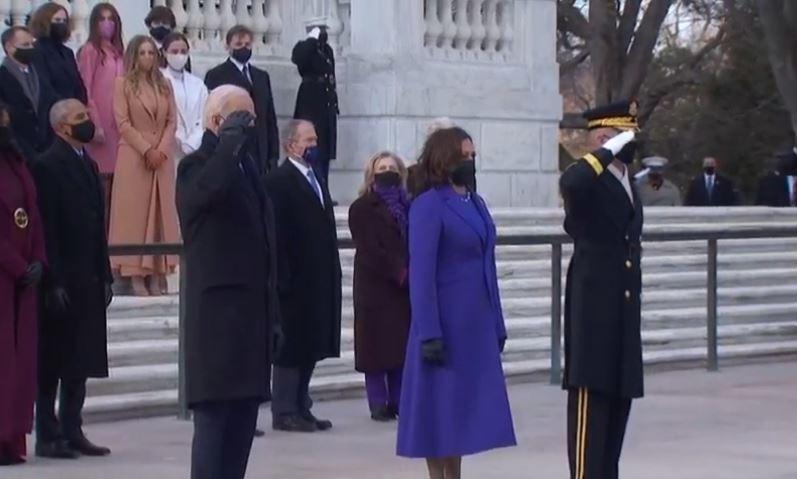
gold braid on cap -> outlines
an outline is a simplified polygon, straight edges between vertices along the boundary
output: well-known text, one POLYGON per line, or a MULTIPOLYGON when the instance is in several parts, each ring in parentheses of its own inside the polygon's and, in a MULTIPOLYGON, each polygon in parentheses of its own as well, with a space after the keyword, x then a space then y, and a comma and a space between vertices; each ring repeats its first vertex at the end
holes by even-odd
POLYGON ((588 128, 590 129, 611 127, 612 128, 626 128, 633 129, 638 128, 636 117, 630 116, 625 117, 603 118, 588 121, 588 128))

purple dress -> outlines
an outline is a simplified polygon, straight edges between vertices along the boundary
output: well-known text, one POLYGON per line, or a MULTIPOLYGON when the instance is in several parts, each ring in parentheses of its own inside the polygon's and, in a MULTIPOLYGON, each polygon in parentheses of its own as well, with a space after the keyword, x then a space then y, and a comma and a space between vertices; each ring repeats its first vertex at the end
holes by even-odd
POLYGON ((475 194, 467 201, 448 186, 425 192, 415 199, 410 209, 409 240, 410 263, 409 278, 412 321, 406 357, 400 406, 397 452, 400 456, 437 458, 472 454, 495 448, 513 446, 516 442, 499 349, 499 341, 506 338, 495 267, 495 226, 483 200, 475 194), (435 338, 443 339, 446 349, 445 366, 426 365, 421 356, 421 342, 435 338))

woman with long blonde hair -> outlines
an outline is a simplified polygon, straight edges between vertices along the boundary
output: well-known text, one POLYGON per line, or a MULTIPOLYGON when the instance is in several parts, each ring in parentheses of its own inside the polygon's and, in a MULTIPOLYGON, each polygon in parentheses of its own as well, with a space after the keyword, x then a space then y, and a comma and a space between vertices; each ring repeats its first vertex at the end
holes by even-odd
POLYGON ((377 421, 391 421, 398 416, 403 365, 410 323, 409 291, 407 286, 408 264, 407 248, 409 203, 406 190, 407 170, 402 160, 395 154, 384 151, 373 156, 366 165, 363 184, 359 192, 359 197, 351 206, 349 212, 349 225, 356 248, 354 267, 354 306, 355 368, 365 374, 366 387, 371 418, 377 421))
MULTIPOLYGON (((109 239, 110 244, 134 244, 175 243, 179 241, 179 235, 174 196, 175 174, 173 158, 176 124, 176 108, 171 86, 158 67, 158 51, 154 41, 149 37, 138 35, 130 41, 124 57, 125 74, 114 81, 114 115, 120 134, 111 211, 109 239)), ((130 278, 134 294, 142 296, 163 294, 166 290, 166 275, 173 273, 177 258, 162 256, 113 257, 111 263, 115 272, 121 276, 130 278)))

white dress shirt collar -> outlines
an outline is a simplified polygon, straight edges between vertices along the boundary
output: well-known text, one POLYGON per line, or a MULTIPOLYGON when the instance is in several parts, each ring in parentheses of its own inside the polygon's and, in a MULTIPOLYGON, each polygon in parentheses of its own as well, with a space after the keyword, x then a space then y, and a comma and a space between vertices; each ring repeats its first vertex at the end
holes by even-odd
POLYGON ((628 196, 629 200, 632 204, 634 203, 633 194, 629 178, 628 167, 624 167, 622 171, 613 163, 610 163, 608 167, 609 172, 619 181, 625 190, 628 196))
POLYGON ((230 55, 229 60, 231 62, 237 67, 239 71, 243 72, 243 71, 245 67, 249 67, 249 61, 245 64, 243 64, 238 61, 232 57, 230 55))

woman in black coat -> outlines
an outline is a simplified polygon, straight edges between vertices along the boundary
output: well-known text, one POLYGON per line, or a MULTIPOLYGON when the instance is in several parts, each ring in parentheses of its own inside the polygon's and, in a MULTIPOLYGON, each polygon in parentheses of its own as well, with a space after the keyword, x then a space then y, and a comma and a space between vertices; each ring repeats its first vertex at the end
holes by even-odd
POLYGON ((356 248, 354 267, 354 310, 355 364, 356 370, 365 373, 366 388, 372 420, 383 421, 395 419, 398 413, 402 372, 410 322, 409 291, 407 285, 408 262, 407 239, 407 223, 409 204, 405 187, 406 169, 401 159, 389 152, 381 152, 371 158, 366 167, 365 178, 359 197, 351 206, 349 212, 349 225, 356 248))
POLYGON ((76 61, 74 52, 65 45, 71 35, 70 20, 66 9, 57 3, 51 2, 43 5, 34 12, 30 22, 30 27, 33 34, 37 38, 36 47, 37 53, 34 60, 34 66, 40 78, 42 88, 47 90, 54 102, 65 99, 73 98, 87 104, 87 91, 79 72, 76 61))

